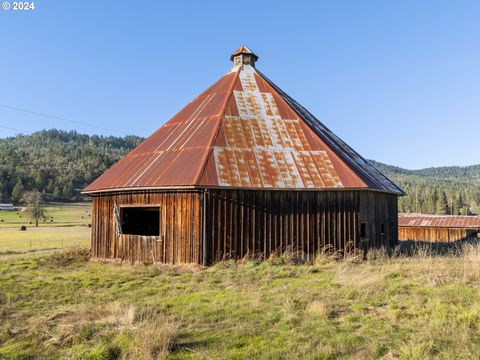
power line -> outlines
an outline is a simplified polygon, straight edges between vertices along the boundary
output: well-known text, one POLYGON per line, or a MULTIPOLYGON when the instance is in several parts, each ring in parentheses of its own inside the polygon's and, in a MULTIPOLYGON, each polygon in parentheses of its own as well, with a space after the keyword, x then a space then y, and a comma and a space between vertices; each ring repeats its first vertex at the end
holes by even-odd
MULTIPOLYGON (((111 131, 124 134, 127 135, 127 133, 123 131, 103 127, 83 122, 73 120, 62 117, 57 116, 29 110, 11 106, 7 105, 0 104, 0 108, 1 107, 12 110, 26 113, 38 116, 60 120, 72 123, 91 127, 96 128, 103 130, 111 131)), ((12 130, 17 130, 18 132, 18 129, 10 128, 12 130)))
POLYGON ((19 129, 5 126, 1 125, 0 124, 0 128, 1 128, 9 130, 18 131, 22 133, 26 133, 26 131, 19 129))

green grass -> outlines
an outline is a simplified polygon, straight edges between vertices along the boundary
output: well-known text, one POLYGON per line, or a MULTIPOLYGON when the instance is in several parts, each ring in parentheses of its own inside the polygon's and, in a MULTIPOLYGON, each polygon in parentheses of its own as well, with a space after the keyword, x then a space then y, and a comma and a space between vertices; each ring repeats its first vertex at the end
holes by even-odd
POLYGON ((287 256, 264 262, 251 261, 220 263, 210 268, 89 262, 86 250, 0 259, 0 359, 55 358, 83 359, 160 358, 185 359, 477 359, 480 352, 480 248, 470 246, 463 256, 431 257, 423 253, 412 258, 387 259, 382 257, 366 261, 351 260, 335 261, 325 256, 318 259, 317 264, 292 265, 287 256))
POLYGON ((48 218, 46 222, 40 222, 39 227, 35 227, 22 211, 0 211, 0 254, 24 252, 76 246, 87 246, 90 241, 90 229, 86 226, 91 223, 91 208, 90 204, 70 204, 66 205, 50 205, 46 207, 48 218), (27 231, 19 231, 22 225, 27 226, 27 231))
POLYGON ((48 227, 28 228, 27 231, 21 231, 15 228, 0 228, 0 254, 7 252, 19 252, 76 246, 84 246, 90 244, 90 235, 91 229, 85 226, 74 226, 70 227, 48 227))
MULTIPOLYGON (((47 218, 45 222, 41 221, 39 227, 46 226, 50 227, 55 226, 84 226, 91 223, 91 204, 87 203, 80 203, 76 204, 66 204, 48 205, 46 206, 47 218)), ((21 211, 0 211, 0 228, 18 228, 22 225, 29 227, 35 227, 34 222, 26 217, 26 215, 21 211)))

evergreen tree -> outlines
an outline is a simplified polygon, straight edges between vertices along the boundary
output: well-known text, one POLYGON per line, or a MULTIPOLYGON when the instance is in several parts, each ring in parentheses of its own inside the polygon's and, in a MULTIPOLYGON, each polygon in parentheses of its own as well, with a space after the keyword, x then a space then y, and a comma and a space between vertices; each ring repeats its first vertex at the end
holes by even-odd
POLYGON ((48 192, 53 192, 55 188, 55 184, 53 180, 54 179, 50 179, 48 182, 48 184, 46 188, 44 189, 48 192))
POLYGON ((54 189, 53 193, 53 197, 57 200, 61 199, 62 197, 62 189, 61 191, 60 187, 56 186, 54 189))
POLYGON ((18 180, 14 187, 13 188, 11 195, 11 198, 12 202, 17 203, 21 200, 24 194, 24 187, 21 179, 18 179, 18 180))
POLYGON ((38 189, 42 189, 44 188, 46 183, 44 174, 42 173, 44 172, 38 172, 35 176, 34 183, 35 181, 35 185, 38 189))
POLYGON ((425 196, 424 206, 422 208, 422 213, 426 213, 431 214, 435 213, 435 205, 434 199, 432 194, 429 194, 425 196))
POLYGON ((442 193, 437 202, 436 209, 436 213, 440 215, 446 215, 449 213, 449 209, 447 197, 445 192, 442 192, 442 193))
POLYGON ((72 181, 70 181, 64 186, 63 190, 63 194, 65 198, 71 198, 74 194, 74 186, 72 181))
POLYGON ((436 211, 436 205, 439 199, 438 192, 436 188, 435 187, 433 194, 433 201, 435 205, 435 209, 431 209, 435 211, 436 211))
POLYGON ((454 204, 454 208, 453 215, 465 214, 463 213, 464 209, 464 205, 463 200, 462 193, 460 192, 454 204))

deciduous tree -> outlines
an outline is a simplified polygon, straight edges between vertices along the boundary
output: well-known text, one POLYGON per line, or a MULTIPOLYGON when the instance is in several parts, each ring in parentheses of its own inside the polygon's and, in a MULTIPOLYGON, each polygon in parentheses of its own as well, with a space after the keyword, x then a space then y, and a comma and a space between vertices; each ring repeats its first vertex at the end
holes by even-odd
POLYGON ((37 190, 33 190, 35 191, 28 192, 24 194, 23 199, 26 205, 25 211, 28 217, 35 222, 37 228, 39 220, 46 220, 46 210, 45 210, 41 193, 37 190))

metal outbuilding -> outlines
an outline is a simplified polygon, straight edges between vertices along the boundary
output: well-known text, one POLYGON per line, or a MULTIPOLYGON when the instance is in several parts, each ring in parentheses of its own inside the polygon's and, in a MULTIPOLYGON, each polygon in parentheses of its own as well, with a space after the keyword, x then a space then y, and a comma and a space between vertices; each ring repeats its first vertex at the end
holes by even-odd
POLYGON ((254 66, 259 57, 243 45, 231 55, 233 66, 230 71, 187 105, 169 121, 87 187, 83 192, 93 197, 92 255, 97 257, 173 263, 192 262, 207 264, 220 259, 254 254, 268 256, 272 253, 287 250, 299 252, 309 257, 326 247, 346 252, 361 246, 395 246, 397 242, 397 197, 404 192, 335 135, 303 107, 281 90, 254 66))
POLYGON ((436 243, 453 243, 465 241, 480 240, 480 216, 455 216, 445 215, 441 216, 437 215, 413 214, 411 215, 403 215, 399 216, 399 239, 403 241, 410 241, 436 243))

